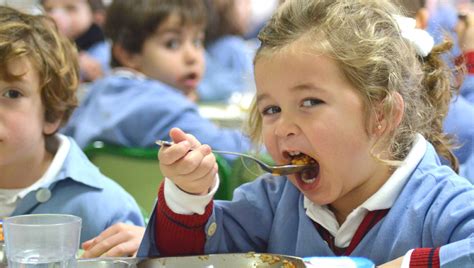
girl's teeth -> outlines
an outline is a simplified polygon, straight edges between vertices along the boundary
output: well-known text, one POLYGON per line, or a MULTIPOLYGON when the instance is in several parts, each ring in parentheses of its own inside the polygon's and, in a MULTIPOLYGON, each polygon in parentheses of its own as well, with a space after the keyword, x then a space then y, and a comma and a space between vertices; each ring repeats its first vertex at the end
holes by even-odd
POLYGON ((316 174, 310 170, 306 170, 301 173, 301 179, 304 183, 309 184, 313 183, 316 179, 317 174, 316 174))
POLYGON ((289 155, 292 156, 296 156, 302 153, 298 152, 289 152, 289 155))

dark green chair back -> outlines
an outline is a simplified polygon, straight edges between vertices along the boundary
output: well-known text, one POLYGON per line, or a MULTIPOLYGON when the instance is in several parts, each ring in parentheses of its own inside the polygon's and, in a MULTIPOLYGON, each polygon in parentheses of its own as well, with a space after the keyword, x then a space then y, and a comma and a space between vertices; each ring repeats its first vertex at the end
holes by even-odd
MULTIPOLYGON (((141 207, 146 219, 153 207, 158 192, 158 188, 163 178, 163 176, 159 168, 159 163, 157 157, 158 148, 144 148, 126 147, 108 144, 100 141, 96 141, 89 145, 84 150, 90 161, 96 165, 100 170, 104 174, 118 183, 135 198, 140 207, 141 207)), ((222 157, 216 155, 221 185, 215 197, 217 199, 230 200, 232 192, 228 185, 231 173, 231 167, 222 157)))

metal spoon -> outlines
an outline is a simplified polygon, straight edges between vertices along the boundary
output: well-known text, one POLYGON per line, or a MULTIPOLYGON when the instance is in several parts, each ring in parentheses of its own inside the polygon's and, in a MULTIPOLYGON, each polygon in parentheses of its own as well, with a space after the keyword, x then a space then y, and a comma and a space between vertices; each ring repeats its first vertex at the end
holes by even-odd
MULTIPOLYGON (((245 154, 241 153, 226 151, 213 150, 214 153, 223 154, 234 155, 244 157, 250 159, 254 161, 264 170, 275 175, 286 175, 295 173, 300 172, 304 170, 310 169, 315 167, 315 164, 299 165, 294 164, 282 165, 269 165, 258 159, 250 155, 245 154)), ((154 142, 160 146, 164 146, 168 147, 174 144, 173 142, 158 140, 154 142)))

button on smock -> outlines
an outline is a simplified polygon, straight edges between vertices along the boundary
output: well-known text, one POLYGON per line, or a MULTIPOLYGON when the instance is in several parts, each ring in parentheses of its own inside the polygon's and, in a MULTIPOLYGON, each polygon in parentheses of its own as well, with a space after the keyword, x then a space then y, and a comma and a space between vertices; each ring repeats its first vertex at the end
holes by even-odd
POLYGON ((46 188, 40 188, 36 193, 36 198, 38 202, 43 203, 47 202, 51 197, 51 195, 52 195, 50 190, 46 188))
POLYGON ((212 222, 209 226, 207 230, 207 235, 209 236, 213 236, 215 233, 217 228, 217 224, 214 222, 212 222))

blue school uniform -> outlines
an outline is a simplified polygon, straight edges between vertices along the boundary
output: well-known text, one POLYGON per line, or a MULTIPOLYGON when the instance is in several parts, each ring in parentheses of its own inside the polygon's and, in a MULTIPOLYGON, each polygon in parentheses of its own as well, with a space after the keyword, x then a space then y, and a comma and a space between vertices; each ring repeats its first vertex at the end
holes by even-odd
POLYGON ((103 41, 96 44, 95 44, 87 50, 88 54, 99 62, 103 71, 105 75, 109 73, 111 68, 110 66, 111 60, 111 46, 109 42, 107 41, 103 41))
POLYGON ((463 82, 463 83, 460 89, 461 97, 462 95, 464 99, 472 105, 474 106, 474 74, 467 74, 464 79, 463 82))
POLYGON ((230 35, 219 38, 208 45, 206 49, 206 70, 202 81, 198 87, 198 92, 199 96, 202 101, 224 101, 230 98, 233 93, 238 92, 242 93, 246 91, 253 90, 253 64, 252 62, 254 51, 246 44, 244 39, 238 36, 232 36, 230 35))
POLYGON ((445 132, 455 136, 455 138, 460 147, 454 149, 454 153, 461 164, 465 163, 467 159, 474 155, 474 104, 469 103, 464 97, 460 95, 453 98, 451 101, 448 112, 444 122, 443 128, 445 132))
POLYGON ((115 182, 101 174, 97 167, 92 164, 73 140, 68 138, 71 144, 70 149, 63 165, 55 179, 47 184, 38 189, 27 194, 18 204, 12 215, 37 214, 46 214, 55 213, 76 215, 82 218, 81 239, 81 243, 97 236, 103 231, 114 224, 120 222, 140 226, 144 226, 144 222, 139 207, 133 198, 122 188, 115 182))
MULTIPOLYGON (((94 23, 89 26, 89 28, 74 40, 79 52, 86 52, 90 56, 100 63, 102 72, 106 75, 110 70, 111 48, 110 43, 106 39, 102 30, 99 26, 94 23)), ((80 74, 83 76, 83 73, 80 74)))
MULTIPOLYGON (((447 116, 444 122, 444 128, 445 132, 456 136, 462 147, 453 151, 457 157, 462 165, 470 156, 474 154, 474 120, 470 119, 474 116, 474 76, 471 74, 466 75, 460 90, 460 96, 455 96, 451 102, 447 116)), ((428 22, 428 31, 434 38, 436 43, 441 43, 446 37, 446 33, 450 36, 454 44, 449 57, 461 55, 461 50, 457 41, 458 39, 455 29, 458 19, 458 14, 455 8, 448 4, 442 4, 434 11, 428 22)), ((452 59, 447 57, 446 62, 451 63, 452 59)))
POLYGON ((472 154, 465 162, 460 165, 459 172, 460 175, 468 179, 469 180, 474 184, 474 154, 472 154))
MULTIPOLYGON (((471 267, 474 263, 474 186, 464 178, 457 175, 447 166, 442 165, 433 147, 428 145, 425 154, 410 176, 398 197, 386 215, 369 230, 350 255, 369 258, 377 264, 381 264, 404 255, 411 249, 425 247, 430 248, 441 247, 439 255, 442 266, 463 267, 471 267)), ((232 201, 214 201, 213 212, 205 227, 207 238, 205 246, 205 253, 246 252, 250 251, 274 253, 298 256, 336 256, 314 226, 314 222, 307 216, 304 206, 304 197, 300 191, 284 177, 276 177, 266 174, 255 181, 241 186, 236 190, 232 201)), ((151 219, 139 251, 139 256, 159 256, 154 239, 155 215, 151 219)))
MULTIPOLYGON (((436 9, 430 17, 428 23, 428 27, 427 31, 432 35, 435 40, 435 43, 441 43, 446 37, 447 33, 454 45, 451 51, 448 56, 447 63, 452 64, 451 56, 458 56, 463 53, 460 48, 458 42, 458 37, 455 28, 458 22, 458 13, 454 6, 448 3, 441 3, 436 9)), ((460 92, 463 97, 469 102, 474 105, 474 74, 467 74, 464 78, 463 84, 461 86, 460 92)))
POLYGON ((66 127, 62 130, 65 134, 73 137, 82 149, 96 139, 109 143, 132 147, 154 147, 157 139, 170 140, 169 132, 172 127, 179 127, 184 131, 197 137, 202 143, 209 144, 213 149, 231 151, 247 151, 250 147, 250 141, 238 130, 220 128, 210 121, 200 116, 197 105, 189 100, 180 91, 158 81, 135 75, 128 71, 120 71, 95 82, 91 86, 81 105, 75 111, 66 127))
POLYGON ((214 59, 221 65, 226 68, 228 68, 235 72, 243 74, 253 74, 253 67, 252 60, 254 52, 252 52, 245 42, 245 41, 242 37, 233 35, 228 35, 217 39, 208 45, 206 49, 210 56, 214 59))
POLYGON ((434 37, 435 43, 439 43, 443 41, 446 37, 447 34, 454 44, 452 51, 452 55, 456 56, 461 54, 461 50, 459 46, 458 36, 455 30, 456 26, 458 22, 458 13, 456 9, 452 4, 448 3, 440 3, 432 13, 429 17, 427 29, 426 30, 434 37))

